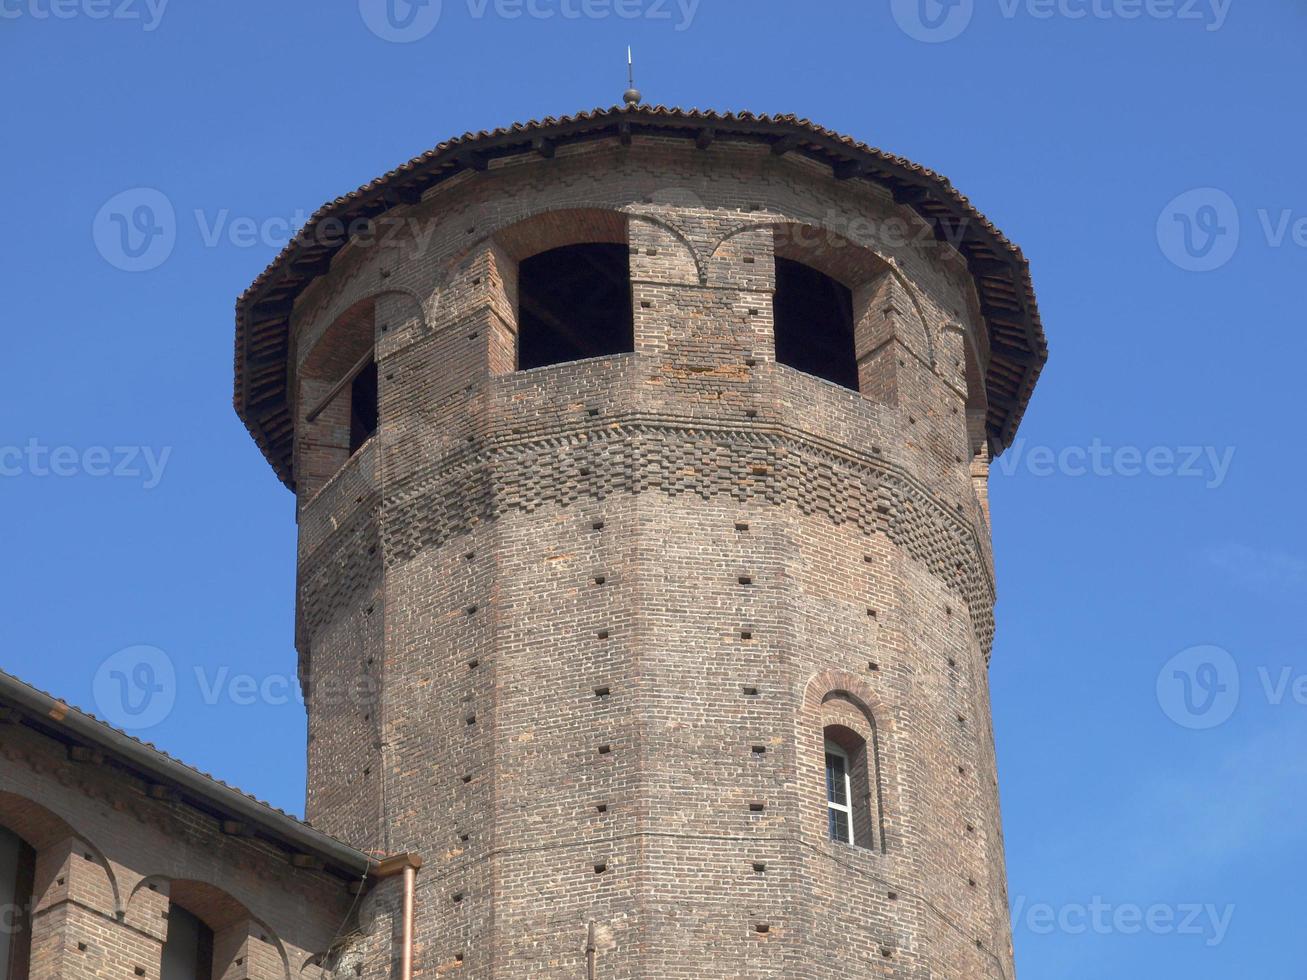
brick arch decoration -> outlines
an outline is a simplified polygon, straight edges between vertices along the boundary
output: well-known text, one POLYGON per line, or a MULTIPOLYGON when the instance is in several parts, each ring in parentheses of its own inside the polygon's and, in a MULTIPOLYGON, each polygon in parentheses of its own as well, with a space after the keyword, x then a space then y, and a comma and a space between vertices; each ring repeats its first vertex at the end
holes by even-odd
POLYGON ((896 758, 893 748, 893 718, 871 686, 861 677, 846 671, 831 669, 813 676, 806 685, 796 718, 795 746, 799 785, 802 796, 811 798, 812 806, 806 808, 801 824, 806 835, 828 847, 824 793, 825 777, 824 745, 826 728, 832 725, 840 725, 853 731, 867 744, 868 780, 873 793, 868 812, 873 825, 873 848, 866 849, 875 854, 886 854, 892 849, 896 836, 894 800, 890 799, 890 788, 896 784, 896 758))
POLYGON ((697 282, 701 286, 706 285, 708 281, 707 259, 694 244, 690 237, 672 223, 659 217, 636 211, 626 211, 632 222, 641 222, 665 232, 681 245, 695 266, 697 282))
MULTIPOLYGON (((384 300, 395 298, 409 301, 419 330, 425 335, 433 329, 431 320, 439 301, 433 300, 430 309, 420 295, 404 286, 387 286, 353 297, 346 307, 310 315, 310 322, 328 321, 328 325, 307 341, 308 352, 296 369, 301 382, 306 374, 325 376, 332 368, 347 371, 370 345, 381 339, 376 321, 379 307, 384 300), (372 316, 371 332, 359 322, 363 316, 372 316), (367 338, 366 346, 361 338, 367 338)), ((301 403, 298 407, 300 416, 312 406, 301 403)))
MULTIPOLYGON (((353 366, 374 344, 376 296, 367 296, 352 303, 349 307, 333 316, 329 324, 313 342, 311 347, 298 368, 301 383, 307 378, 330 382, 353 366)), ((301 404, 301 413, 312 406, 301 404)))
POLYGON ((776 235, 775 255, 779 257, 801 262, 837 280, 855 292, 868 285, 887 273, 910 302, 920 329, 929 364, 934 370, 938 361, 938 344, 921 301, 919 289, 904 272, 895 258, 864 244, 856 242, 827 225, 771 218, 767 220, 745 222, 731 229, 714 243, 710 256, 716 257, 726 243, 741 234, 768 229, 776 235), (805 239, 815 239, 822 244, 805 243, 805 239))
POLYGON ((658 228, 680 243, 694 264, 700 285, 707 281, 705 259, 684 232, 663 219, 629 208, 600 206, 583 208, 544 206, 530 213, 514 215, 509 223, 491 228, 466 247, 443 262, 435 282, 428 316, 432 321, 454 277, 469 268, 475 257, 489 249, 499 249, 506 258, 519 262, 548 250, 574 244, 597 243, 630 244, 629 223, 640 222, 658 228))
MULTIPOLYGON (((428 336, 437 329, 437 317, 444 315, 446 320, 455 321, 466 311, 459 306, 450 287, 465 275, 480 279, 491 276, 505 304, 512 304, 516 294, 515 276, 509 271, 515 264, 542 252, 569 245, 591 243, 627 244, 627 222, 630 216, 619 209, 598 207, 576 208, 543 207, 527 214, 514 214, 506 224, 493 225, 455 253, 443 260, 435 271, 428 299, 423 308, 422 336, 428 336)), ((484 297, 485 290, 469 289, 460 294, 477 303, 484 297)), ((512 311, 506 305, 497 311, 502 318, 511 318, 512 311)))
POLYGON ((449 264, 455 265, 475 249, 483 248, 488 240, 496 241, 517 262, 547 250, 572 244, 599 243, 625 244, 629 242, 629 223, 642 222, 661 229, 681 244, 695 265, 698 280, 702 285, 707 279, 704 258, 687 235, 667 220, 637 210, 635 205, 574 208, 545 205, 534 211, 514 216, 510 223, 492 229, 449 264))
MULTIPOLYGON (((152 874, 141 879, 133 890, 126 913, 126 922, 157 917, 161 902, 163 910, 174 903, 185 909, 208 926, 215 936, 215 957, 222 956, 249 958, 244 946, 246 934, 271 947, 280 963, 279 980, 291 980, 289 955, 279 936, 261 920, 254 915, 245 904, 221 888, 203 880, 188 878, 175 878, 162 874, 152 874)), ((157 937, 162 940, 167 937, 165 930, 157 937)))
POLYGON ((350 405, 347 390, 341 392, 310 422, 308 417, 341 379, 374 347, 376 301, 370 297, 358 301, 335 317, 314 341, 298 370, 295 447, 296 470, 300 475, 299 483, 311 493, 320 488, 346 463, 350 455, 350 405))
MULTIPOLYGON (((491 310, 499 325, 490 329, 492 350, 489 359, 491 374, 511 373, 515 365, 514 350, 517 313, 517 267, 520 262, 545 251, 574 244, 603 243, 628 245, 632 250, 631 281, 637 278, 635 251, 648 234, 632 233, 632 225, 644 225, 659 232, 654 241, 681 248, 694 265, 699 284, 706 282, 707 274, 703 257, 683 232, 660 218, 634 210, 635 206, 562 207, 549 204, 527 214, 513 214, 508 222, 488 229, 457 253, 442 261, 431 277, 429 297, 422 309, 422 321, 413 341, 424 338, 451 324, 462 324, 491 310)), ((387 349, 387 357, 397 353, 410 343, 396 343, 387 349)))
POLYGON ((57 876, 64 863, 52 850, 67 842, 71 842, 66 849, 71 855, 81 858, 78 868, 90 870, 94 880, 79 884, 78 895, 102 895, 107 901, 97 911, 111 917, 119 916, 124 910, 117 876, 101 850, 63 817, 36 801, 8 791, 0 791, 0 823, 23 840, 37 852, 37 879, 32 893, 37 908, 47 904, 43 899, 53 897, 52 891, 59 887, 57 876))
POLYGON ((370 351, 381 362, 379 310, 385 300, 392 298, 407 301, 419 332, 430 332, 430 320, 420 298, 409 289, 387 287, 357 299, 343 310, 335 312, 329 324, 309 342, 309 349, 298 368, 295 416, 298 420, 296 440, 296 470, 301 474, 299 482, 309 497, 334 476, 348 460, 348 407, 342 391, 334 402, 310 423, 306 417, 345 375, 370 351))

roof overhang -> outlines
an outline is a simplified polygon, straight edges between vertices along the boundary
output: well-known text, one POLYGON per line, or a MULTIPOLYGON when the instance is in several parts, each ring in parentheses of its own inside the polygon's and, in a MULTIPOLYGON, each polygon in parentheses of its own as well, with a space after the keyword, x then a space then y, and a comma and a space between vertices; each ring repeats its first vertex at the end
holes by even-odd
POLYGON ((88 760, 144 785, 148 794, 157 799, 184 804, 213 818, 222 832, 258 839, 282 849, 290 866, 327 871, 348 882, 361 881, 366 874, 375 877, 378 864, 367 855, 262 802, 195 769, 0 670, 0 704, 6 724, 22 724, 67 746, 70 758, 88 760))
POLYGON ((332 257, 348 243, 346 236, 329 233, 374 218, 395 207, 416 203, 427 190, 467 170, 485 170, 493 159, 531 152, 548 159, 560 145, 615 137, 627 142, 636 134, 683 138, 704 146, 718 140, 767 144, 776 152, 800 154, 829 165, 837 178, 869 181, 889 190, 896 202, 915 211, 939 239, 957 249, 973 276, 989 340, 988 363, 983 365, 988 405, 987 432, 991 450, 996 455, 1011 443, 1048 353, 1028 266, 1023 254, 945 178, 924 167, 793 116, 721 113, 650 106, 627 106, 540 120, 451 139, 353 192, 324 205, 237 301, 234 406, 282 482, 294 489, 292 408, 289 389, 290 319, 295 300, 310 283, 329 268, 332 257))

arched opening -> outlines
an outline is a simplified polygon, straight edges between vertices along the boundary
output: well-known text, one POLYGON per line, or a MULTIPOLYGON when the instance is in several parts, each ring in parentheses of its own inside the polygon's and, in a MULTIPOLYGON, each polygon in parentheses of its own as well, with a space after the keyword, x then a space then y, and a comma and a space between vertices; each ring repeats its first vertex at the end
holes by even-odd
POLYGON ((359 301, 337 317, 313 343, 299 370, 299 410, 301 422, 297 428, 296 466, 297 485, 304 498, 312 495, 351 459, 377 432, 379 421, 378 373, 374 349, 376 298, 359 301))
POLYGON ((845 845, 885 854, 895 840, 892 798, 886 791, 894 785, 893 716, 887 714, 883 733, 873 706, 879 704, 875 691, 860 676, 834 668, 813 676, 806 685, 800 717, 800 759, 809 801, 803 825, 815 838, 829 841, 831 846, 845 845), (888 739, 889 755, 883 755, 882 734, 888 739), (888 778, 883 767, 885 758, 889 763, 888 778))
POLYGON ((31 955, 33 894, 35 885, 36 850, 22 838, 0 825, 0 980, 28 980, 31 955))
POLYGON ((774 329, 776 361, 854 391, 860 390, 854 330, 854 299, 852 290, 834 278, 809 265, 778 255, 775 259, 774 329))
POLYGON ((256 940, 269 942, 263 927, 257 924, 246 907, 224 891, 205 882, 193 880, 172 880, 168 885, 168 920, 160 980, 215 980, 230 975, 234 965, 247 962, 253 954, 250 944, 256 940))
POLYGON ((521 260, 518 267, 518 308, 517 369, 525 370, 559 363, 634 351, 634 334, 628 246, 624 243, 588 242, 552 248, 521 260))
POLYGON ((349 452, 352 457, 376 432, 379 419, 378 394, 378 373, 375 359, 369 358, 364 366, 352 380, 350 388, 350 439, 349 452))
POLYGON ((213 980, 214 940, 214 931, 197 916, 174 902, 169 907, 166 939, 163 949, 160 980, 213 980))
POLYGON ((35 923, 34 910, 38 899, 53 884, 58 865, 42 859, 40 870, 37 866, 38 855, 48 855, 75 840, 80 851, 86 853, 94 849, 78 837, 68 823, 57 814, 35 801, 13 793, 0 791, 0 980, 28 980, 35 923))
POLYGON ((875 768, 874 749, 863 735, 844 725, 834 724, 826 726, 823 732, 825 752, 828 837, 832 841, 870 849, 878 846, 874 774, 875 768))

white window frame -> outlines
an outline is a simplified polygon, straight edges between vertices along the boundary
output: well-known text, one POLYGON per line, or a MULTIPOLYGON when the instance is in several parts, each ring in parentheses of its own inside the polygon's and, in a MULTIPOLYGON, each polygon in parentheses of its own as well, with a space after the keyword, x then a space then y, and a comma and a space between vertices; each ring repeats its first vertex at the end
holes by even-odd
POLYGON ((855 835, 853 813, 853 800, 851 780, 851 760, 846 750, 835 742, 827 738, 824 743, 826 754, 834 755, 840 757, 844 763, 844 787, 847 804, 843 805, 834 802, 830 797, 829 789, 826 790, 827 804, 827 811, 833 810, 844 813, 847 817, 848 839, 839 843, 855 844, 855 835))

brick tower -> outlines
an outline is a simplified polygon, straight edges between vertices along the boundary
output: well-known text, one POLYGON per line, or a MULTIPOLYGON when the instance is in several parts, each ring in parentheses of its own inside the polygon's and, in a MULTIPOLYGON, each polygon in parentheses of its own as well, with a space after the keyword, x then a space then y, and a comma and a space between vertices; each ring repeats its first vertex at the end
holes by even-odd
MULTIPOLYGON (((1010 443, 1047 352, 1024 257, 943 177, 800 119, 627 106, 453 139, 322 210, 238 303, 236 407, 279 476, 297 494, 299 530, 297 641, 310 708, 308 820, 366 852, 419 852, 414 975, 511 978, 1012 978, 1013 968, 987 676, 995 597, 985 488, 989 458, 1010 443)), ((390 977, 392 914, 374 909, 343 955, 367 977, 390 977)))

